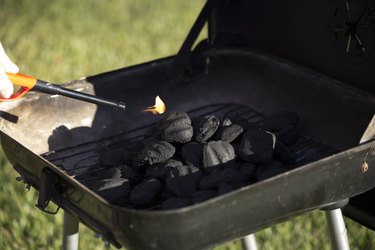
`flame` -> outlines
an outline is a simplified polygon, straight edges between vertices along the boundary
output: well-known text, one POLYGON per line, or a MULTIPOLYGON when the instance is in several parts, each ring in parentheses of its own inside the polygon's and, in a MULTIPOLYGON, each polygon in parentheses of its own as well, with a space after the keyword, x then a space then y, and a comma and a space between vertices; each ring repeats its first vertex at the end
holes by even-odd
POLYGON ((156 96, 155 101, 155 105, 147 108, 147 109, 143 111, 147 112, 150 112, 154 114, 161 114, 165 112, 166 108, 166 107, 164 103, 159 96, 156 96))

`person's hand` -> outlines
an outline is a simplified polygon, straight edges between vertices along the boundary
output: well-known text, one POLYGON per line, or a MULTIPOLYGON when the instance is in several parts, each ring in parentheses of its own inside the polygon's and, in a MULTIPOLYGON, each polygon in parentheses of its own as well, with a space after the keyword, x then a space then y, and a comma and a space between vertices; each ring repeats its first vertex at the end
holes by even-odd
POLYGON ((10 73, 16 73, 20 72, 18 66, 13 63, 6 54, 0 41, 0 98, 8 98, 12 95, 13 91, 13 85, 8 78, 5 72, 10 73))

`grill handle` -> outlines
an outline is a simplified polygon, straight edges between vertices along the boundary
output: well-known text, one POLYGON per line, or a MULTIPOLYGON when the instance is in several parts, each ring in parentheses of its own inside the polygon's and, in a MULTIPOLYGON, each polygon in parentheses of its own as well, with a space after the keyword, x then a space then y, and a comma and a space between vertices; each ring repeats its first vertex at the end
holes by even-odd
POLYGON ((58 191, 59 189, 57 183, 57 177, 55 173, 50 169, 46 167, 41 171, 40 182, 39 191, 39 195, 38 200, 36 206, 38 208, 44 212, 51 214, 55 214, 59 211, 60 205, 58 191), (54 211, 50 211, 46 209, 48 205, 52 198, 57 198, 58 202, 58 206, 56 210, 54 211))

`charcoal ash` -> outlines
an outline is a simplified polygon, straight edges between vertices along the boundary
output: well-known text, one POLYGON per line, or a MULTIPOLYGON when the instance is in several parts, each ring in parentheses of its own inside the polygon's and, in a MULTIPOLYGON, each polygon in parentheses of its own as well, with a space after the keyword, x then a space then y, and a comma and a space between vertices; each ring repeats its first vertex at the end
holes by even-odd
POLYGON ((187 113, 183 112, 172 112, 161 122, 160 131, 160 137, 164 140, 171 143, 185 143, 191 141, 193 134, 193 128, 191 124, 191 120, 187 113))
POLYGON ((233 147, 230 143, 223 141, 209 141, 203 148, 203 168, 205 172, 209 173, 218 168, 222 167, 222 165, 231 161, 235 159, 236 155, 233 147))
POLYGON ((135 157, 133 160, 133 166, 137 167, 145 165, 152 165, 158 163, 160 163, 169 159, 172 158, 175 152, 175 147, 169 143, 165 141, 164 141, 155 140, 151 141, 146 145, 144 147, 135 157))
POLYGON ((227 126, 222 126, 219 128, 214 136, 215 141, 216 140, 225 141, 230 143, 236 139, 242 134, 244 130, 240 125, 236 124, 231 124, 227 126))
POLYGON ((214 135, 220 124, 220 120, 214 115, 206 115, 206 116, 193 119, 192 126, 193 124, 193 141, 202 143, 206 141, 214 135))
POLYGON ((97 193, 97 194, 105 199, 109 202, 113 203, 120 202, 125 199, 126 199, 129 194, 130 188, 130 182, 128 179, 120 178, 112 178, 108 179, 103 179, 98 182, 93 189, 93 191, 97 193))
POLYGON ((118 166, 111 167, 105 170, 105 171, 102 176, 106 179, 119 178, 121 178, 122 174, 122 170, 121 172, 122 165, 118 165, 118 166))
POLYGON ((185 144, 181 147, 181 151, 180 151, 182 159, 184 160, 185 164, 194 166, 200 168, 203 166, 203 150, 204 144, 195 142, 192 142, 185 144))
POLYGON ((166 185, 176 196, 181 197, 188 197, 192 195, 197 190, 198 184, 202 176, 202 172, 196 167, 189 165, 185 165, 174 168, 170 171, 166 179, 166 185))
POLYGON ((135 170, 129 166, 124 164, 122 164, 106 169, 106 170, 103 175, 103 177, 108 179, 115 178, 124 178, 129 180, 131 184, 136 184, 143 180, 143 176, 139 171, 135 170))
POLYGON ((160 181, 155 178, 150 178, 144 180, 133 188, 130 193, 129 200, 129 202, 135 205, 139 205, 141 206, 148 205, 154 202, 155 199, 159 193, 162 187, 162 185, 160 181))
POLYGON ((264 130, 255 128, 252 128, 247 130, 242 137, 239 149, 239 156, 242 160, 257 163, 268 163, 272 161, 273 154, 275 141, 274 136, 270 133, 264 130))
POLYGON ((176 167, 182 166, 184 164, 180 161, 174 160, 175 159, 171 159, 164 162, 152 165, 147 168, 145 174, 146 177, 153 177, 162 180, 164 180, 168 175, 171 170, 176 167))
POLYGON ((222 124, 221 122, 221 126, 225 126, 226 127, 232 125, 233 123, 230 117, 226 116, 223 118, 222 124))

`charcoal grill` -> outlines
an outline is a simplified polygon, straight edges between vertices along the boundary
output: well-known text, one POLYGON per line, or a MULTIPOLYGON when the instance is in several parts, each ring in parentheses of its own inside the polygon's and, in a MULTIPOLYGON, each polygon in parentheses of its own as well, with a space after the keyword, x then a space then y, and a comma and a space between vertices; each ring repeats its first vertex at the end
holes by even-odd
MULTIPOLYGON (((128 102, 126 112, 61 97, 30 93, 22 99, 11 103, 1 103, 1 143, 7 157, 24 181, 39 191, 38 207, 44 211, 52 213, 47 206, 50 201, 104 237, 117 247, 125 246, 129 249, 201 249, 245 236, 297 215, 317 209, 336 209, 344 206, 344 213, 369 228, 375 229, 374 206, 368 203, 374 192, 375 141, 371 141, 358 145, 375 112, 375 97, 371 94, 375 77, 369 66, 374 65, 375 57, 372 52, 374 34, 360 36, 366 49, 365 54, 342 50, 342 37, 331 27, 341 13, 344 2, 307 1, 303 3, 269 1, 208 1, 191 30, 177 55, 67 83, 65 87, 128 102), (187 111, 192 117, 204 114, 231 115, 243 120, 260 123, 272 112, 278 110, 291 110, 298 113, 304 122, 301 136, 294 149, 297 159, 295 169, 195 205, 184 208, 162 211, 154 207, 141 210, 112 205, 89 189, 96 180, 95 176, 102 170, 98 164, 99 156, 106 150, 121 147, 129 147, 144 137, 162 117, 141 112, 156 95, 160 95, 170 111, 187 111), (208 38, 191 50, 194 41, 206 21, 208 21, 208 38)), ((374 18, 365 10, 370 25, 374 18)))

